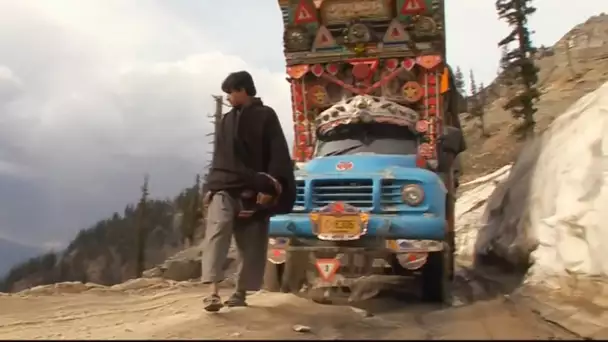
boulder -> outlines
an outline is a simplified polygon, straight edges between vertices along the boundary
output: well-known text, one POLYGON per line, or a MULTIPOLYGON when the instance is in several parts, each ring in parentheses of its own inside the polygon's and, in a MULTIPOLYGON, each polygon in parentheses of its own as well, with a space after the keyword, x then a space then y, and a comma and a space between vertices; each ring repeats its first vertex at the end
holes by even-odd
MULTIPOLYGON (((201 278, 201 270, 202 248, 200 245, 184 249, 171 257, 161 264, 151 269, 145 271, 142 275, 146 278, 155 278, 159 277, 177 281, 183 281, 201 278)), ((227 273, 228 278, 235 272, 236 268, 237 253, 233 241, 224 268, 227 273)))
MULTIPOLYGON (((582 98, 556 119, 538 139, 528 144, 512 168, 506 182, 499 184, 489 198, 479 221, 474 252, 477 257, 496 256, 516 266, 530 266, 527 281, 531 283, 543 283, 555 278, 576 276, 608 277, 608 260, 604 252, 608 246, 608 212, 605 208, 608 201, 608 82, 595 91, 582 98)), ((464 194, 458 203, 468 200, 464 194)))

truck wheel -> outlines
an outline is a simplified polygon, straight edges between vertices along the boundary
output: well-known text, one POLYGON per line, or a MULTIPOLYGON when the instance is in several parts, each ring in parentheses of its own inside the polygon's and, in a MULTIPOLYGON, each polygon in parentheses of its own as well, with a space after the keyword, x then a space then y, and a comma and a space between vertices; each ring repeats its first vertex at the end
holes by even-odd
POLYGON ((440 252, 430 253, 426 264, 422 270, 422 292, 423 300, 430 302, 439 303, 447 302, 450 298, 451 281, 450 278, 450 264, 453 263, 452 256, 452 252, 450 248, 446 246, 446 249, 440 252))
POLYGON ((269 261, 266 262, 266 267, 264 277, 264 282, 263 289, 270 292, 274 292, 295 293, 299 292, 306 281, 306 261, 307 263, 306 255, 298 252, 288 252, 286 260, 283 264, 275 264, 269 261))
POLYGON ((455 234, 455 232, 448 233, 448 244, 450 251, 450 257, 451 255, 450 261, 448 265, 448 271, 449 269, 448 277, 450 281, 454 281, 455 271, 455 264, 454 260, 455 246, 455 234))
POLYGON ((308 261, 307 254, 295 251, 288 252, 286 261, 284 265, 284 271, 283 271, 281 288, 282 292, 291 293, 298 293, 307 280, 306 274, 308 261))
POLYGON ((263 289, 270 292, 281 292, 283 270, 284 266, 283 264, 275 264, 267 260, 266 263, 264 276, 263 281, 263 289))

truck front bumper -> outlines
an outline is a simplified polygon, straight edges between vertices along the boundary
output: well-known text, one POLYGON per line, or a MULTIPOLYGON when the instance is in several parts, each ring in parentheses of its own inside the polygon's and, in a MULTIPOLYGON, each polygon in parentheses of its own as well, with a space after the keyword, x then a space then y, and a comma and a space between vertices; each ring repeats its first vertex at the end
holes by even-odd
MULTIPOLYGON (((446 223, 443 217, 431 214, 401 215, 391 215, 371 214, 369 219, 366 236, 377 237, 389 239, 432 240, 443 240, 445 237, 445 227, 446 223)), ((315 238, 312 228, 312 224, 308 214, 287 214, 273 217, 270 221, 269 232, 269 237, 286 237, 315 238)))

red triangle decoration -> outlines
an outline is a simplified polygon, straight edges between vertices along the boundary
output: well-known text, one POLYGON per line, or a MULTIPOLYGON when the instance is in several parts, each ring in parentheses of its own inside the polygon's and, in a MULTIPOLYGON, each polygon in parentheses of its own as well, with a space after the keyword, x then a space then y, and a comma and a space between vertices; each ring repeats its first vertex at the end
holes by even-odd
POLYGON ((405 30, 403 24, 396 19, 394 19, 390 24, 384 36, 383 41, 385 43, 400 43, 405 42, 409 40, 409 36, 405 30))
POLYGON ((419 14, 425 12, 426 12, 427 8, 426 7, 425 0, 405 0, 400 12, 400 14, 405 15, 412 15, 419 14))
POLYGON ((314 51, 318 49, 322 49, 333 48, 337 46, 336 42, 331 33, 325 26, 321 26, 318 30, 312 47, 314 51))
POLYGON ((300 1, 294 13, 294 20, 295 24, 306 24, 313 23, 317 22, 317 11, 314 7, 308 0, 300 0, 300 1))

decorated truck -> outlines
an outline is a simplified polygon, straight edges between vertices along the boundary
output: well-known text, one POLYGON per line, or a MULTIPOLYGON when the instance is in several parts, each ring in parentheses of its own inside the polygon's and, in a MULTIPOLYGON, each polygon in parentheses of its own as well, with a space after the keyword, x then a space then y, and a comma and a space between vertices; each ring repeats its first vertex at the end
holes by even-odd
POLYGON ((268 290, 298 292, 303 287, 348 290, 361 278, 371 275, 414 277, 419 280, 423 297, 434 302, 447 300, 454 267, 454 192, 456 181, 453 162, 465 146, 457 116, 461 98, 454 86, 450 70, 445 61, 444 0, 279 0, 284 22, 284 42, 288 79, 291 90, 295 136, 292 156, 296 163, 297 199, 292 213, 273 217, 271 223, 265 286, 268 290))

